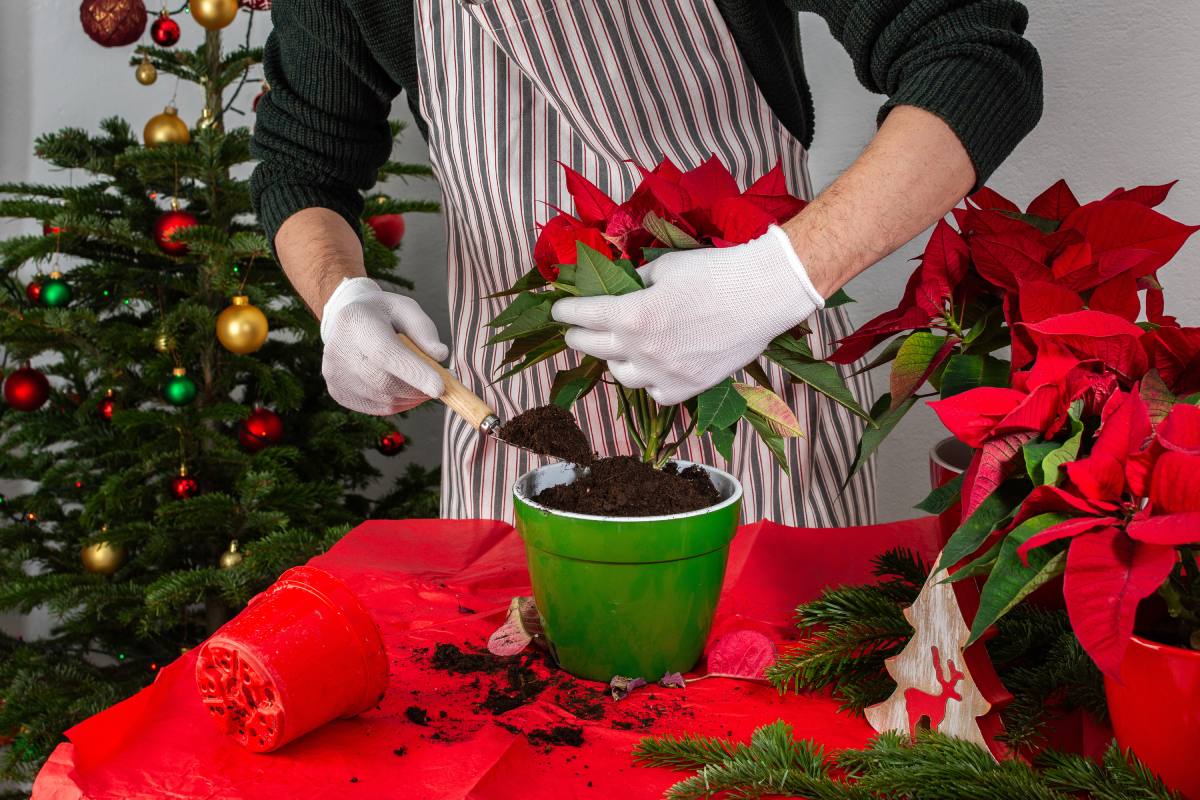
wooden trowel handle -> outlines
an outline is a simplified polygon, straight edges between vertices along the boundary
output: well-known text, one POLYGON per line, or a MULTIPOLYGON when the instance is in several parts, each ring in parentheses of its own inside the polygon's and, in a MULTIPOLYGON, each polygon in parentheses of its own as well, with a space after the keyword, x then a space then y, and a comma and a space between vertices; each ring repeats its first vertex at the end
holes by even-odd
POLYGON ((450 371, 425 353, 405 334, 398 334, 400 342, 428 364, 442 377, 444 384, 444 391, 438 399, 474 428, 484 430, 488 429, 484 424, 490 418, 495 421, 496 415, 486 402, 470 390, 450 371))

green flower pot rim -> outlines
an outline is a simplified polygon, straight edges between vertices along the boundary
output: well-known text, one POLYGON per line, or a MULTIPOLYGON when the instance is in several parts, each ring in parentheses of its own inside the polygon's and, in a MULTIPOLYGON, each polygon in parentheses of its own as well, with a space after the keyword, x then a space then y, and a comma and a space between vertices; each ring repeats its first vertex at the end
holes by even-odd
POLYGON ((742 485, 734 476, 723 470, 706 464, 680 459, 671 459, 682 469, 691 466, 698 466, 711 474, 715 474, 727 480, 734 488, 730 495, 719 503, 692 511, 674 514, 643 516, 623 516, 595 515, 564 511, 548 507, 536 502, 525 493, 524 487, 531 482, 534 475, 555 464, 549 464, 534 468, 519 476, 514 483, 513 490, 514 497, 523 504, 547 514, 574 519, 598 521, 617 521, 623 523, 647 523, 683 519, 705 515, 739 502, 743 495, 742 485))

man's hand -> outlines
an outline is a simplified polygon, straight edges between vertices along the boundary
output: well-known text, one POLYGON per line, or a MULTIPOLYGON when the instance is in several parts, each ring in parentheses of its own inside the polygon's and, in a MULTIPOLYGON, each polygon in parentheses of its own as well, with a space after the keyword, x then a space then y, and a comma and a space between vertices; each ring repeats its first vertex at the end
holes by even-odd
POLYGON ((646 388, 653 399, 664 405, 677 404, 713 386, 760 355, 774 337, 800 323, 824 305, 783 230, 773 226, 764 236, 740 246, 664 254, 638 271, 647 289, 620 296, 569 298, 556 302, 552 310, 553 319, 575 326, 566 333, 566 343, 573 348, 606 361, 614 378, 627 388, 646 388))
POLYGON ((321 338, 325 342, 322 370, 330 395, 341 405, 354 411, 380 416, 403 412, 443 392, 443 382, 439 375, 398 340, 397 333, 405 333, 429 356, 440 362, 448 356, 448 349, 440 340, 436 325, 410 297, 383 291, 372 279, 359 277, 343 279, 325 304, 321 318, 321 338))

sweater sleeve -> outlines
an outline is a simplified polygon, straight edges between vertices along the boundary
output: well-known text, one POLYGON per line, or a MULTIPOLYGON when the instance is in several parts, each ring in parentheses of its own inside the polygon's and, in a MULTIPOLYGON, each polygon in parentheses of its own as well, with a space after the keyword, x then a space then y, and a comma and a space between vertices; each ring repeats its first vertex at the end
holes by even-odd
POLYGON ((392 100, 400 91, 398 86, 370 54, 358 20, 345 3, 322 0, 275 0, 272 10, 273 29, 264 48, 264 76, 270 87, 259 103, 252 142, 252 153, 259 161, 251 178, 251 194, 258 217, 272 245, 278 229, 289 216, 308 207, 326 207, 341 215, 360 236, 361 193, 375 184, 378 170, 390 156, 393 140, 388 119, 392 100))
POLYGON ((930 111, 946 121, 962 142, 975 167, 978 189, 1038 121, 1042 110, 1042 77, 1040 60, 1035 48, 1023 35, 1029 16, 1024 6, 1014 0, 789 0, 794 9, 819 13, 852 58, 858 79, 868 90, 889 95, 878 116, 880 124, 894 106, 911 105, 930 111))

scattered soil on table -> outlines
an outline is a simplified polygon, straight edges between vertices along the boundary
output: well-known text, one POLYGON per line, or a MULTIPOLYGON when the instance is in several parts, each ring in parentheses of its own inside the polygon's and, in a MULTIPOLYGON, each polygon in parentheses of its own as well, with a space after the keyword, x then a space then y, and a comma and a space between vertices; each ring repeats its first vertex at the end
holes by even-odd
MULTIPOLYGON (((621 702, 613 701, 606 685, 581 681, 560 670, 544 651, 532 651, 509 657, 495 656, 482 647, 439 643, 431 649, 413 650, 413 657, 425 656, 433 670, 453 677, 455 685, 436 690, 441 702, 451 702, 451 714, 433 713, 416 706, 409 707, 421 713, 411 721, 426 725, 433 732, 422 738, 441 743, 460 741, 470 736, 485 720, 516 735, 524 735, 531 745, 546 753, 557 747, 580 747, 584 744, 586 724, 599 724, 622 730, 645 730, 664 715, 691 716, 695 713, 684 703, 684 692, 640 692, 621 702), (581 725, 542 724, 526 727, 520 708, 546 698, 581 725)), ((413 697, 421 696, 422 689, 413 689, 413 697)))
POLYGON ((496 434, 499 439, 540 454, 576 464, 590 464, 594 458, 593 450, 587 438, 570 412, 556 405, 548 405, 531 409, 520 414, 500 427, 496 434))
POLYGON ((582 728, 565 725, 559 725, 544 729, 531 730, 526 736, 531 744, 537 745, 582 747, 584 741, 582 728))
POLYGON ((429 725, 430 719, 426 710, 415 705, 407 708, 404 713, 407 719, 416 725, 425 726, 429 725))
POLYGON ((630 456, 616 456, 596 460, 571 483, 548 487, 532 499, 547 507, 568 512, 619 517, 660 515, 690 512, 717 504, 721 498, 708 475, 702 468, 692 465, 680 471, 674 462, 669 462, 661 470, 630 456))

